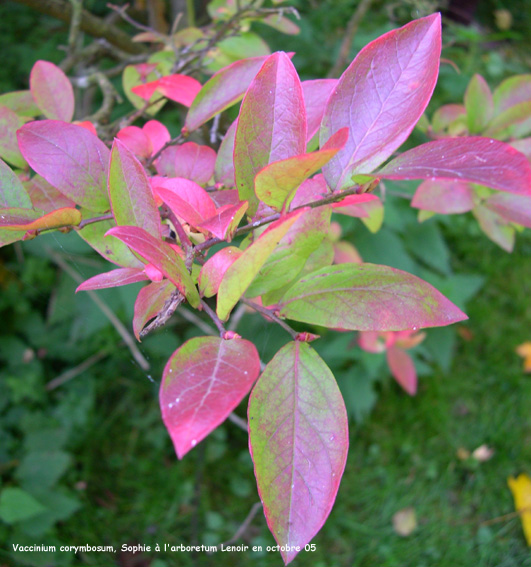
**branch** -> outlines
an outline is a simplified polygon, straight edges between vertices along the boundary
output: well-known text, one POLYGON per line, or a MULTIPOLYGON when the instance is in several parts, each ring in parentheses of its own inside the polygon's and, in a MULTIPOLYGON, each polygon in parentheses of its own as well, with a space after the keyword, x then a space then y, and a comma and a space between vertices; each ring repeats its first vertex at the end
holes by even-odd
MULTIPOLYGON (((262 507, 262 502, 256 502, 252 507, 250 511, 245 519, 238 529, 230 539, 216 546, 216 550, 220 549, 222 545, 223 546, 227 546, 237 541, 246 531, 249 527, 252 521, 256 515, 262 507)), ((207 553, 212 553, 211 551, 207 553)))
POLYGON ((110 354, 107 350, 103 350, 94 354, 78 365, 64 372, 46 384, 46 390, 52 390, 83 373, 95 364, 110 354))
POLYGON ((283 320, 278 317, 274 314, 272 310, 266 308, 245 298, 241 298, 240 301, 246 305, 247 305, 271 320, 276 323, 289 333, 294 341, 300 334, 296 331, 283 320))
POLYGON ((223 338, 227 332, 222 322, 217 315, 203 299, 201 299, 201 305, 203 309, 208 315, 216 326, 219 332, 221 338, 223 338))
MULTIPOLYGON (((141 44, 133 42, 125 32, 115 26, 108 23, 104 20, 93 15, 86 10, 82 10, 81 15, 80 30, 94 37, 100 38, 105 38, 108 42, 122 50, 133 54, 146 53, 149 51, 141 44)), ((27 6, 39 12, 50 16, 64 22, 69 23, 72 17, 72 7, 69 2, 62 0, 11 0, 27 6)))

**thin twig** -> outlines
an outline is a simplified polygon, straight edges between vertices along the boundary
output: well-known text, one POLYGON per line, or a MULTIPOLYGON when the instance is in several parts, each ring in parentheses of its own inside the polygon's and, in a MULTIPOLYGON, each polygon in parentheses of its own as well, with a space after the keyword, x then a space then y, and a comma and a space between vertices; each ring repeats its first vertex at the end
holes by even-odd
POLYGON ((209 316, 216 326, 219 332, 220 337, 223 337, 227 332, 222 322, 217 315, 203 299, 201 301, 201 305, 203 309, 209 316))
POLYGON ((373 2, 373 0, 361 0, 348 23, 346 31, 341 45, 339 54, 334 65, 328 74, 328 77, 337 77, 343 72, 349 57, 350 50, 354 37, 363 18, 373 2))
POLYGON ((229 413, 228 419, 247 433, 248 433, 248 425, 247 421, 240 417, 236 414, 233 411, 230 415, 229 413))
POLYGON ((98 217, 94 217, 87 219, 83 219, 78 226, 73 228, 80 230, 81 230, 88 225, 98 222, 109 220, 112 220, 114 217, 112 213, 108 213, 98 217))
POLYGON ((218 334, 216 330, 213 328, 206 322, 194 313, 186 309, 182 309, 178 312, 180 316, 189 322, 195 325, 200 329, 207 335, 211 335, 214 336, 218 334))
MULTIPOLYGON (((111 323, 122 338, 129 349, 132 355, 142 369, 146 371, 151 367, 139 350, 132 335, 128 331, 116 315, 102 299, 92 290, 85 291, 111 323)), ((75 281, 80 285, 85 279, 75 270, 58 254, 49 248, 45 247, 47 253, 53 261, 75 281)))
MULTIPOLYGON (((234 534, 230 539, 216 546, 216 551, 220 549, 222 545, 225 547, 239 540, 249 527, 254 518, 259 511, 262 507, 262 502, 256 502, 252 507, 250 511, 245 519, 234 534)), ((212 554, 212 551, 207 552, 212 554)))
POLYGON ((69 0, 72 7, 72 15, 70 25, 69 35, 68 40, 68 55, 71 56, 77 51, 80 46, 79 38, 80 28, 82 17, 82 10, 83 0, 69 0))
POLYGON ((240 301, 245 304, 251 307, 266 317, 270 319, 279 325, 290 334, 293 339, 296 339, 299 333, 296 331, 283 320, 276 316, 273 311, 244 298, 240 299, 240 301))
POLYGON ((185 251, 186 256, 188 256, 188 249, 192 247, 192 243, 175 214, 173 212, 170 207, 165 204, 162 210, 162 214, 163 218, 167 218, 172 223, 179 238, 179 240, 185 251))
POLYGON ((110 354, 107 350, 103 350, 94 354, 78 365, 64 372, 46 384, 46 390, 52 390, 83 373, 98 362, 110 354))
POLYGON ((228 326, 228 331, 236 331, 238 325, 244 314, 246 313, 247 309, 244 304, 240 303, 237 308, 231 316, 230 320, 230 324, 228 326))

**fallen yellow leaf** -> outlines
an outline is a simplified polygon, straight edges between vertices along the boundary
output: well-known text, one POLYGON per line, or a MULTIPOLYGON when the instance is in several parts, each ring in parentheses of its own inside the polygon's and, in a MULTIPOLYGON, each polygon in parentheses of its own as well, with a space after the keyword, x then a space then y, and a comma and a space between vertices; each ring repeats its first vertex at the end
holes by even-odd
POLYGON ((524 358, 524 372, 531 372, 531 340, 523 343, 516 348, 516 352, 520 357, 524 358))
POLYGON ((395 513, 392 520, 393 522, 394 531, 399 535, 403 537, 407 537, 415 530, 417 526, 416 513, 414 508, 410 507, 401 510, 395 513))
POLYGON ((524 473, 522 473, 517 478, 509 477, 507 481, 510 489, 513 495, 516 510, 520 515, 524 533, 528 546, 531 546, 531 477, 524 473))

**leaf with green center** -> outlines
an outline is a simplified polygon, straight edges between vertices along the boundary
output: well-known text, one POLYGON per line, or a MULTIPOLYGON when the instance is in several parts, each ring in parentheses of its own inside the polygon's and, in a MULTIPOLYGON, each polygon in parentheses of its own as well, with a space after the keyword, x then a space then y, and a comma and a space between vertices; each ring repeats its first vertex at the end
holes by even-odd
POLYGON ((363 48, 341 77, 337 86, 328 100, 320 131, 321 142, 327 140, 333 132, 346 125, 351 124, 349 140, 345 146, 322 170, 331 189, 340 190, 352 185, 351 178, 354 174, 370 172, 384 161, 406 140, 423 113, 430 99, 437 79, 441 46, 441 31, 440 14, 434 14, 414 21, 399 29, 388 32, 363 48))
POLYGON ((8 108, 13 111, 18 115, 22 117, 30 117, 32 118, 38 116, 41 112, 37 105, 35 103, 33 96, 29 90, 23 90, 19 91, 14 91, 0 95, 0 105, 8 108))
MULTIPOLYGON (((159 76, 163 66, 155 63, 143 63, 135 65, 129 65, 125 67, 122 76, 122 84, 125 94, 134 107, 138 109, 144 109, 146 106, 146 100, 134 93, 133 90, 137 86, 146 84, 147 81, 155 81, 159 76)), ((149 100, 149 106, 144 110, 148 115, 154 115, 166 104, 167 100, 153 90, 153 94, 149 100)))
POLYGON ((213 75, 203 86, 195 98, 189 109, 185 123, 185 128, 190 132, 195 130, 206 122, 242 99, 251 82, 262 66, 267 57, 261 56, 253 58, 249 58, 238 61, 222 69, 213 75))
POLYGON ((495 90, 493 94, 494 105, 496 110, 496 114, 502 113, 511 107, 526 101, 531 100, 531 74, 524 74, 510 77, 503 81, 495 90))
POLYGON ((497 212, 482 205, 476 205, 472 212, 478 223, 481 229, 490 239, 507 252, 512 252, 514 247, 515 237, 515 228, 511 225, 509 221, 497 212))
POLYGON ((164 370, 160 391, 160 406, 164 423, 172 439, 177 454, 180 459, 226 419, 249 391, 260 371, 260 360, 255 346, 249 341, 239 338, 228 340, 215 337, 197 337, 188 341, 173 353, 164 370))
POLYGON ((531 167, 524 155, 505 143, 492 139, 480 137, 460 137, 443 139, 429 142, 405 152, 390 162, 374 175, 375 177, 393 179, 445 179, 470 182, 513 193, 531 194, 531 167))
POLYGON ((510 221, 531 229, 531 196, 527 196, 502 193, 498 193, 488 198, 484 205, 490 210, 495 212, 510 221))
POLYGON ((283 287, 298 277, 309 256, 319 248, 323 239, 328 233, 330 225, 331 208, 324 206, 309 211, 297 220, 280 241, 261 268, 249 287, 246 294, 249 297, 260 296, 264 294, 283 287))
POLYGON ((18 231, 21 230, 45 230, 58 228, 66 226, 77 226, 81 221, 81 214, 78 209, 65 207, 46 214, 42 211, 32 209, 14 208, 6 208, 0 209, 0 229, 18 231))
POLYGON ((432 128, 434 132, 439 133, 454 125, 463 122, 466 126, 466 110, 464 105, 448 104, 449 105, 444 105, 435 111, 432 118, 432 128))
POLYGON ((133 331, 138 341, 140 341, 140 333, 148 321, 159 314, 176 289, 175 285, 169 279, 165 279, 159 282, 153 282, 142 288, 139 292, 134 306, 133 331))
POLYGON ((217 303, 217 315, 222 320, 226 320, 233 308, 242 296, 272 252, 290 228, 307 209, 303 209, 285 216, 270 225, 264 233, 252 244, 242 254, 225 272, 218 290, 217 303))
POLYGON ((81 126, 53 120, 42 120, 24 125, 17 133, 20 149, 31 167, 54 187, 77 204, 96 212, 104 212, 109 210, 109 202, 107 188, 107 174, 110 151, 97 137, 81 126))
POLYGON ((46 118, 69 122, 73 119, 75 101, 72 85, 63 71, 51 62, 39 60, 34 65, 30 74, 30 89, 34 99, 37 104, 46 118))
POLYGON ((118 226, 135 226, 140 227, 157 239, 161 239, 161 226, 159 213, 153 195, 150 183, 143 167, 131 151, 120 140, 115 139, 112 148, 110 160, 108 186, 112 212, 118 226))
POLYGON ((306 342, 291 342, 282 348, 265 368, 250 396, 248 414, 250 449, 259 491, 268 525, 278 544, 289 548, 281 553, 286 565, 297 555, 297 545, 302 549, 316 535, 328 517, 335 500, 348 453, 348 422, 344 402, 333 375, 322 359, 306 342))
POLYGON ((85 281, 76 289, 76 294, 78 291, 95 290, 116 287, 147 280, 149 279, 142 269, 138 268, 119 268, 105 273, 99 274, 85 281))
POLYGON ((0 208, 12 207, 28 209, 32 207, 32 202, 20 179, 16 176, 10 167, 1 160, 0 161, 0 208))
POLYGON ((237 126, 237 119, 231 125, 227 131, 219 147, 216 160, 214 174, 216 183, 220 183, 227 187, 233 187, 236 185, 235 178, 233 157, 235 137, 237 126))
POLYGON ((24 125, 24 120, 18 116, 15 112, 8 108, 0 106, 0 157, 12 165, 21 169, 26 168, 26 162, 18 145, 16 131, 24 125))
POLYGON ((295 191, 302 183, 325 165, 346 144, 348 137, 348 128, 342 128, 332 136, 319 151, 294 157, 271 163, 258 172, 255 178, 255 194, 263 202, 278 211, 282 209, 287 210, 295 195, 295 191))
POLYGON ((170 280, 174 283, 177 287, 186 297, 192 307, 198 307, 199 303, 199 295, 192 279, 182 259, 177 252, 168 244, 162 241, 156 239, 144 230, 138 227, 117 227, 109 229, 106 234, 114 236, 123 242, 147 261, 152 264, 170 280))
POLYGON ((279 315, 294 320, 338 329, 369 331, 394 331, 437 326, 445 326, 468 318, 465 314, 428 283, 408 273, 390 267, 364 263, 366 264, 345 264, 323 268, 302 278, 289 289, 279 305, 279 315))
POLYGON ((527 136, 531 133, 531 99, 527 101, 517 104, 509 108, 494 118, 490 123, 487 129, 484 133, 486 136, 495 137, 500 139, 517 138, 521 138, 527 136))
POLYGON ((488 85, 485 80, 481 75, 475 74, 469 83, 465 94, 464 99, 467 117, 468 130, 470 134, 480 134, 492 118, 494 110, 494 105, 492 95, 488 85))
POLYGON ((249 200, 249 215, 253 215, 257 209, 258 201, 254 193, 254 179, 256 174, 269 163, 304 154, 306 143, 306 116, 301 84, 296 71, 288 56, 281 51, 269 56, 248 89, 241 106, 235 138, 234 157, 235 179, 241 200, 249 200))

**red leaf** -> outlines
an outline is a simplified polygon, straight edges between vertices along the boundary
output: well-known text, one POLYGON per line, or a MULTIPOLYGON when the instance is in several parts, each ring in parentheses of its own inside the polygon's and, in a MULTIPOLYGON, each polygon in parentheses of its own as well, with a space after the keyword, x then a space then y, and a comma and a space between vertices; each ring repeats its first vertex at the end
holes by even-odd
POLYGON ((193 131, 215 116, 239 101, 244 95, 251 82, 262 66, 267 57, 261 56, 259 57, 249 58, 238 61, 222 69, 216 73, 204 84, 191 105, 186 118, 185 127, 188 131, 193 131))
POLYGON ((315 173, 333 158, 347 142, 348 136, 348 128, 343 128, 334 134, 319 151, 273 162, 268 165, 258 172, 255 178, 255 193, 260 200, 278 211, 282 209, 287 210, 295 194, 296 189, 309 177, 315 173))
POLYGON ((160 403, 163 421, 173 441, 179 460, 226 419, 248 392, 260 371, 260 362, 255 346, 248 341, 238 338, 227 340, 215 337, 196 337, 186 342, 172 356, 165 367, 160 392, 160 403))
POLYGON ((152 154, 153 148, 150 140, 144 130, 136 126, 127 126, 119 131, 116 136, 128 149, 136 155, 142 158, 147 158, 152 154))
POLYGON ((143 229, 157 239, 161 239, 161 226, 159 213, 153 195, 150 183, 143 167, 130 150, 119 140, 115 139, 111 153, 108 184, 109 194, 113 215, 118 226, 136 226, 143 229))
POLYGON ((136 268, 119 268, 108 272, 99 274, 85 281, 76 289, 76 294, 78 291, 95 290, 116 287, 147 280, 149 279, 142 269, 136 268))
POLYGON ((489 209, 497 213, 508 220, 531 229, 531 196, 497 193, 489 198, 484 204, 489 209))
POLYGON ((195 97, 201 88, 201 84, 195 79, 189 76, 178 74, 164 76, 157 80, 131 88, 132 92, 145 100, 149 100, 155 91, 169 99, 189 107, 192 103, 195 97))
POLYGON ((432 141, 405 152, 393 160, 377 173, 377 177, 393 179, 446 179, 476 183, 511 193, 531 194, 531 168, 524 155, 505 143, 491 139, 479 137, 463 137, 461 138, 451 138, 432 141))
POLYGON ((138 341, 140 341, 140 333, 148 321, 156 316, 163 308, 176 288, 170 280, 166 279, 159 282, 153 282, 142 288, 139 292, 134 306, 133 331, 138 341))
POLYGON ((152 147, 153 154, 159 151, 166 143, 170 141, 171 137, 169 132, 167 128, 163 124, 156 120, 151 120, 145 123, 142 129, 150 140, 152 147))
POLYGON ((307 117, 307 142, 309 142, 319 130, 326 107, 326 102, 334 89, 338 83, 338 79, 317 79, 315 80, 309 80, 301 82, 303 93, 307 117))
POLYGON ((222 279, 226 271, 244 252, 238 248, 233 246, 228 246, 215 253, 202 267, 198 278, 198 282, 200 293, 205 297, 211 297, 217 293, 222 279))
POLYGON ((296 546, 302 549, 316 535, 328 517, 335 500, 348 453, 348 423, 344 402, 330 369, 308 343, 296 341, 287 344, 275 356, 263 372, 250 396, 248 416, 250 438, 249 445, 254 464, 258 487, 268 525, 278 544, 290 548, 280 553, 287 565, 297 554, 296 546))
POLYGON ((419 209, 426 210, 442 214, 451 214, 468 212, 474 208, 474 193, 469 183, 451 180, 425 180, 417 189, 411 203, 411 206, 419 209))
POLYGON ((417 376, 415 366, 410 356, 401 348, 397 346, 392 346, 387 349, 387 361, 392 374, 398 383, 409 395, 414 396, 417 390, 417 376))
POLYGON ((278 52, 268 57, 248 89, 241 106, 235 138, 234 155, 235 178, 241 200, 249 200, 249 214, 253 215, 257 208, 258 202, 254 192, 254 177, 263 167, 272 162, 303 154, 306 146, 306 116, 302 89, 298 75, 288 56, 282 52, 278 52))
POLYGON ((73 117, 75 100, 72 86, 69 80, 63 71, 58 67, 52 63, 40 60, 34 64, 30 74, 30 89, 34 99, 37 104, 46 118, 60 120, 67 122, 71 121, 73 117))
POLYGON ((360 205, 372 201, 379 201, 379 198, 375 195, 364 193, 366 194, 354 195, 350 195, 341 201, 332 204, 333 212, 353 217, 368 217, 369 215, 367 211, 363 209, 360 205))
POLYGON ((234 150, 235 137, 237 126, 237 120, 231 124, 222 141, 218 150, 215 166, 215 170, 214 174, 216 183, 220 183, 227 187, 232 187, 236 186, 235 177, 233 156, 234 150))
POLYGON ((188 300, 193 307, 199 306, 199 296, 192 279, 184 264, 183 260, 177 252, 169 244, 158 240, 142 229, 138 227, 125 227, 118 227, 112 228, 106 233, 119 239, 150 263, 159 269, 168 279, 172 281, 188 300))
POLYGON ((232 241, 232 237, 248 207, 248 203, 245 201, 235 205, 226 205, 219 208, 214 216, 207 219, 201 223, 198 227, 207 230, 222 240, 232 241))
POLYGON ((20 149, 31 167, 62 193, 76 203, 94 212, 104 212, 110 209, 106 184, 107 180, 107 171, 110 153, 107 147, 98 138, 82 127, 61 121, 45 120, 30 123, 23 126, 17 133, 20 149))
POLYGON ((347 145, 323 169, 326 180, 332 189, 338 190, 352 185, 351 178, 355 173, 366 173, 372 171, 385 160, 406 140, 428 104, 437 79, 441 46, 441 26, 439 13, 416 20, 397 30, 390 31, 363 48, 341 77, 337 86, 328 101, 320 131, 320 140, 326 140, 341 127, 351 124, 350 136, 347 145))
POLYGON ((410 274, 390 267, 364 263, 366 264, 345 264, 323 268, 305 276, 292 286, 284 296, 279 306, 280 316, 303 322, 325 326, 329 328, 368 331, 395 331, 434 326, 445 326, 467 318, 465 314, 428 283, 410 274))
POLYGON ((25 182, 24 186, 30 196, 33 207, 47 212, 51 212, 57 209, 65 207, 74 207, 75 203, 66 197, 39 175, 34 175, 29 181, 25 182))
POLYGON ((197 144, 194 142, 188 142, 177 147, 174 153, 175 159, 174 163, 175 173, 173 176, 188 179, 200 185, 206 185, 213 175, 216 159, 216 152, 211 148, 207 146, 197 144))
POLYGON ((207 192, 195 182, 182 178, 174 178, 165 180, 159 185, 154 188, 155 194, 159 196, 177 216, 181 218, 186 222, 195 227, 216 214, 216 208, 211 198, 207 192))

